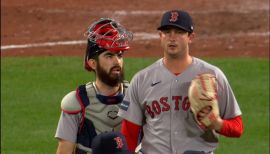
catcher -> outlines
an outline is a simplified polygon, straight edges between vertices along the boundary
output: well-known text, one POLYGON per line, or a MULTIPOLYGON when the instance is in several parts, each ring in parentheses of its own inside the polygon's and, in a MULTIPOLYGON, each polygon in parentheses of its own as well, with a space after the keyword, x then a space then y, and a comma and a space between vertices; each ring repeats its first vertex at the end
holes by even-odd
POLYGON ((217 67, 210 64, 203 60, 190 55, 190 46, 195 36, 193 24, 191 16, 186 11, 180 10, 171 10, 164 13, 158 30, 160 41, 164 56, 151 65, 137 73, 133 78, 128 89, 119 111, 117 114, 123 118, 121 131, 125 136, 130 150, 134 151, 138 144, 142 153, 147 154, 194 154, 213 153, 218 145, 218 138, 219 134, 230 137, 240 137, 243 132, 243 127, 240 108, 227 79, 223 72, 217 67))
POLYGON ((61 106, 62 110, 55 136, 59 142, 57 150, 57 154, 90 154, 92 141, 94 137, 103 132, 118 131, 120 130, 121 118, 117 116, 119 106, 123 99, 125 93, 128 86, 128 82, 124 81, 123 58, 123 53, 130 48, 129 43, 132 39, 132 33, 128 31, 115 20, 106 18, 102 18, 90 25, 86 33, 88 45, 87 46, 84 61, 84 65, 86 70, 94 72, 96 77, 95 81, 90 82, 80 86, 76 90, 69 93, 62 99, 61 106))

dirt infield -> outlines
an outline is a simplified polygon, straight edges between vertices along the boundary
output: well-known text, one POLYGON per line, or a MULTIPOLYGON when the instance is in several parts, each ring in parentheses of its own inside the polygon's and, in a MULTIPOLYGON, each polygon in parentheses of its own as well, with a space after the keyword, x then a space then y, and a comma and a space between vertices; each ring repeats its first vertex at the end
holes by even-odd
POLYGON ((127 52, 127 56, 138 57, 161 56, 162 52, 159 46, 158 38, 156 27, 159 26, 162 13, 167 10, 181 8, 190 12, 194 19, 196 37, 191 47, 191 54, 195 56, 216 57, 233 57, 237 56, 246 57, 269 57, 269 0, 229 0, 225 1, 217 0, 148 0, 141 1, 137 0, 75 0, 41 0, 37 1, 29 0, 25 1, 19 0, 1 0, 1 56, 46 56, 64 55, 75 56, 84 54, 86 43, 80 43, 56 45, 57 42, 74 41, 81 41, 86 39, 83 35, 90 23, 95 20, 101 17, 109 17, 117 20, 134 33, 134 40, 131 45, 131 50, 127 52))

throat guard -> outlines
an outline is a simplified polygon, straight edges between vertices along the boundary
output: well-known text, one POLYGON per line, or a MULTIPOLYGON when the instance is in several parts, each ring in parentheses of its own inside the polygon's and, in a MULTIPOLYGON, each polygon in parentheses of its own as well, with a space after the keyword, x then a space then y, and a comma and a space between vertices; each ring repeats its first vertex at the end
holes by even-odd
POLYGON ((124 97, 124 96, 123 94, 119 94, 116 96, 106 96, 98 94, 96 96, 99 101, 104 104, 108 105, 112 105, 119 104, 119 102, 123 102, 122 101, 124 97))
POLYGON ((96 96, 98 100, 102 103, 106 105, 112 105, 119 104, 119 102, 122 102, 124 97, 123 92, 123 86, 121 83, 121 89, 119 94, 115 96, 105 96, 98 93, 95 83, 93 83, 93 86, 96 92, 96 96))

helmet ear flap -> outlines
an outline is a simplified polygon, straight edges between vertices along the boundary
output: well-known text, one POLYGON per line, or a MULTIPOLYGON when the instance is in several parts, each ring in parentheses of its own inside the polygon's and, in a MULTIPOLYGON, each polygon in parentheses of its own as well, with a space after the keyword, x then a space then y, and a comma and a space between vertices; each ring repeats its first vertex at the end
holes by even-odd
POLYGON ((103 48, 98 47, 100 46, 99 45, 88 40, 85 54, 84 61, 84 68, 89 71, 93 71, 93 69, 89 66, 88 61, 90 59, 96 59, 95 57, 104 52, 105 51, 107 50, 103 48))

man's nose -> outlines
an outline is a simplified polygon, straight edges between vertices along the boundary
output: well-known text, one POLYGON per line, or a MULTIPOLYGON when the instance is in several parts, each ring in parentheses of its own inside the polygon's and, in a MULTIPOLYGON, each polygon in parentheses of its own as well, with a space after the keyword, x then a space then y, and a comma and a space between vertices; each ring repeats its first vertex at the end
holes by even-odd
POLYGON ((173 31, 172 30, 169 34, 169 38, 170 40, 174 40, 176 36, 176 33, 173 31))

